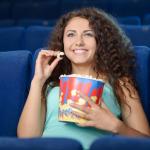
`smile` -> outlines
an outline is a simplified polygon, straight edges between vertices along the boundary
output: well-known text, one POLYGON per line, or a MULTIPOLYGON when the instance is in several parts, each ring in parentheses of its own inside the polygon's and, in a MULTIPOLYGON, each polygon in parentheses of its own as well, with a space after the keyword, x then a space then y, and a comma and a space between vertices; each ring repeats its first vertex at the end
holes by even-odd
POLYGON ((75 49, 72 51, 76 54, 82 54, 88 51, 87 49, 75 49))

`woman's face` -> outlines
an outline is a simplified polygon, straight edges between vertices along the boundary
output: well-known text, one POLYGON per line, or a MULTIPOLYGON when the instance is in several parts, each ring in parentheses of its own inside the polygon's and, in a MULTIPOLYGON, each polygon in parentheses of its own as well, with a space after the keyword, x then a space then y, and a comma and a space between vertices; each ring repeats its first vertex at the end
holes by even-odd
POLYGON ((93 61, 96 49, 96 43, 95 34, 93 30, 89 27, 89 21, 86 19, 78 17, 75 17, 70 20, 65 28, 64 33, 64 37, 63 41, 64 45, 64 50, 65 54, 71 62, 72 64, 81 65, 90 65, 94 62, 93 61))

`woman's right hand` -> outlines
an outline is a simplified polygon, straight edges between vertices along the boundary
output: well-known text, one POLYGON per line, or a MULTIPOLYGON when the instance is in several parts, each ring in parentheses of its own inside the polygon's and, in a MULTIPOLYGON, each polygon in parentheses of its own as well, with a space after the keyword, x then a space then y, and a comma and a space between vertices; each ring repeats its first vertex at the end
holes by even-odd
POLYGON ((38 55, 37 59, 36 60, 35 69, 34 80, 35 78, 39 81, 41 81, 39 82, 43 85, 48 78, 52 73, 52 72, 58 63, 62 58, 58 57, 57 58, 57 54, 61 51, 44 50, 41 50, 38 55), (55 57, 51 64, 49 64, 49 62, 52 57, 55 57))

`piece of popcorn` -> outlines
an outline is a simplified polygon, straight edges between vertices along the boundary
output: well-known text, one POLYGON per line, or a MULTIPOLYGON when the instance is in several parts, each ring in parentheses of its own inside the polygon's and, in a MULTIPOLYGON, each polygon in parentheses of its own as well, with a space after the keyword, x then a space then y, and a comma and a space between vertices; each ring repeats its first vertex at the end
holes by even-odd
POLYGON ((81 105, 85 105, 86 103, 86 102, 83 98, 79 98, 77 104, 81 105))
POLYGON ((57 54, 57 58, 63 58, 64 54, 64 52, 60 52, 57 54))
POLYGON ((77 92, 77 90, 75 89, 71 91, 71 95, 74 96, 76 96, 77 92))

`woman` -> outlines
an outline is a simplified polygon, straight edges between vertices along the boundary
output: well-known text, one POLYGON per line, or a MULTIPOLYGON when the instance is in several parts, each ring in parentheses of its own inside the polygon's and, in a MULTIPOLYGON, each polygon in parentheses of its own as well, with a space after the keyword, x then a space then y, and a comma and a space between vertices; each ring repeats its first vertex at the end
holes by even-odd
POLYGON ((111 134, 116 134, 132 136, 149 136, 149 126, 140 101, 134 82, 132 75, 132 71, 135 61, 133 53, 133 48, 129 40, 109 15, 102 11, 94 8, 84 8, 77 11, 73 11, 61 17, 56 26, 47 50, 41 50, 37 58, 36 63, 35 72, 28 97, 18 124, 18 137, 35 137, 39 136, 58 137, 67 137, 76 139, 80 141, 85 149, 89 148, 91 143, 98 137, 111 134), (99 106, 93 103, 89 97, 87 97, 79 91, 78 95, 86 100, 90 105, 86 107, 74 103, 70 105, 84 112, 82 114, 75 112, 74 113, 88 120, 86 123, 79 124, 75 124, 64 122, 58 122, 58 115, 59 91, 59 76, 62 74, 72 74, 89 75, 95 78, 104 80, 105 84, 102 97, 103 101, 99 106), (56 57, 60 51, 65 53, 64 57, 56 57))

